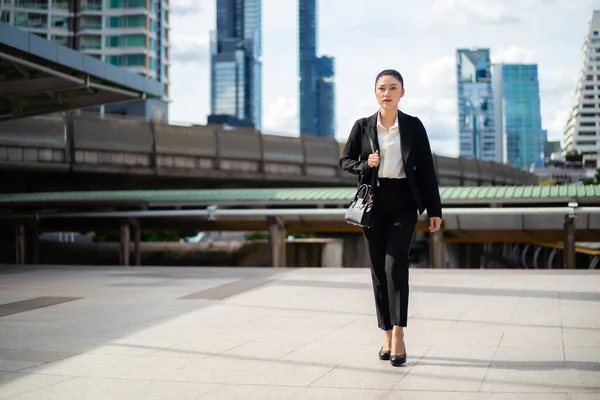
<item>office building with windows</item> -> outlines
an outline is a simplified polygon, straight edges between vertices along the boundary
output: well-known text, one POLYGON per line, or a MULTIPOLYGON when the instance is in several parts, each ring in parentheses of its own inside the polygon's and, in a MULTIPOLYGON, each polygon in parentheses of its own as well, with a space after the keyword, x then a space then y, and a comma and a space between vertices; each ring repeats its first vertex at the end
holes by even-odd
POLYGON ((317 57, 317 51, 316 44, 317 40, 316 19, 317 4, 315 0, 299 0, 299 29, 298 33, 299 53, 299 111, 300 133, 329 137, 335 137, 335 121, 336 117, 335 108, 335 65, 334 58, 325 56, 317 57))
POLYGON ((575 103, 572 108, 567 123, 564 135, 563 144, 564 151, 575 151, 583 155, 584 167, 591 172, 600 167, 600 11, 594 11, 588 27, 581 53, 581 61, 578 80, 574 98, 575 103))
POLYGON ((457 67, 458 101, 460 142, 459 147, 459 156, 467 158, 475 158, 490 161, 502 162, 503 158, 502 149, 502 139, 501 132, 496 132, 495 125, 495 113, 491 71, 490 53, 489 49, 457 49, 457 67))
POLYGON ((165 85, 165 96, 161 99, 142 100, 103 106, 105 111, 166 121, 168 117, 169 49, 169 0, 0 0, 2 5, 1 20, 54 42, 82 52, 114 65, 119 66, 148 78, 156 79, 165 85))
POLYGON ((496 119, 496 131, 502 135, 504 147, 505 162, 522 169, 538 169, 544 167, 544 150, 546 139, 546 131, 542 130, 541 118, 540 97, 538 74, 538 66, 534 64, 496 64, 492 67, 493 87, 495 101, 496 119))
POLYGON ((233 121, 240 121, 239 125, 252 126, 256 129, 261 129, 262 119, 262 66, 261 62, 262 44, 262 19, 261 0, 216 0, 216 31, 211 33, 211 114, 208 121, 228 120, 233 121))

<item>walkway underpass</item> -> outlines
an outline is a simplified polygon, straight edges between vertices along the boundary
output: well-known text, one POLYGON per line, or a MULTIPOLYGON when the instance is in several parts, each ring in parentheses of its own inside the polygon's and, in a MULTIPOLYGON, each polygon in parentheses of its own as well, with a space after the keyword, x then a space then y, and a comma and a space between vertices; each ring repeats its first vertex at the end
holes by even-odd
MULTIPOLYGON (((308 232, 331 237, 342 235, 353 238, 347 246, 360 246, 360 229, 342 221, 345 210, 354 195, 355 188, 305 188, 299 189, 242 189, 155 191, 71 192, 0 195, 0 218, 15 234, 17 262, 24 263, 27 232, 84 232, 108 230, 121 230, 123 252, 129 252, 129 239, 132 235, 138 250, 140 230, 253 231, 269 231, 273 265, 285 264, 284 247, 286 232, 308 232)), ((521 267, 562 267, 566 268, 595 267, 597 254, 579 252, 576 243, 600 241, 600 186, 538 187, 496 187, 441 187, 445 225, 440 233, 428 234, 426 214, 419 219, 417 230, 429 244, 429 265, 439 268, 464 266, 486 267, 497 258, 521 267), (523 256, 515 247, 506 250, 506 245, 533 247, 534 261, 526 250, 523 256), (540 247, 550 248, 549 252, 536 251, 540 247)), ((34 239, 30 246, 37 246, 34 239)))

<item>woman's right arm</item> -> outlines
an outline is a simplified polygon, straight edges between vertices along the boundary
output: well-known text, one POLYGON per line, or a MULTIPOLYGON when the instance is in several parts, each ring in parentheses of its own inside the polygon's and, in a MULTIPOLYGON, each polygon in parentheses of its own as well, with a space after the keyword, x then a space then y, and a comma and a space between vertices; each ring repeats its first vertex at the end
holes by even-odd
POLYGON ((352 174, 357 175, 365 173, 369 167, 368 166, 368 160, 358 160, 360 155, 362 152, 362 134, 361 127, 358 119, 353 126, 340 158, 339 164, 342 169, 352 174))

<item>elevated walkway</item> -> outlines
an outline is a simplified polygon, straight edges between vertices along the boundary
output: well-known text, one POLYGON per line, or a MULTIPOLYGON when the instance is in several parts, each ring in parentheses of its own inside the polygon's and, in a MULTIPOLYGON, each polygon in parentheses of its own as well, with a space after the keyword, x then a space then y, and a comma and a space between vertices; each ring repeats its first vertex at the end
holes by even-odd
MULTIPOLYGON (((284 257, 279 252, 287 231, 329 234, 360 233, 359 229, 342 221, 345 209, 354 196, 355 188, 247 189, 136 191, 71 192, 0 195, 0 221, 15 228, 22 239, 27 230, 42 231, 84 231, 121 229, 122 237, 129 239, 129 230, 133 228, 135 237, 139 237, 141 229, 155 230, 170 229, 209 231, 269 231, 275 259, 284 257)), ((443 265, 443 243, 502 243, 563 242, 566 256, 563 265, 575 268, 575 241, 598 241, 600 237, 600 186, 591 186, 451 187, 441 187, 444 218, 443 231, 428 238, 434 250, 432 265, 443 265)), ((428 222, 423 214, 417 225, 417 232, 428 233, 428 222)))
POLYGON ((140 99, 163 97, 164 89, 159 82, 104 62, 98 59, 52 42, 8 24, 0 22, 0 73, 3 77, 0 83, 0 121, 9 120, 44 114, 140 99))

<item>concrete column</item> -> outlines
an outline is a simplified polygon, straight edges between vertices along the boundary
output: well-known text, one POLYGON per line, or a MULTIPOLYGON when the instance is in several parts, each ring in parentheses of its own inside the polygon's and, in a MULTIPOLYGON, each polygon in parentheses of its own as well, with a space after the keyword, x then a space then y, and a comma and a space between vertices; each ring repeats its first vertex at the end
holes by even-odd
POLYGON ((20 265, 24 265, 26 263, 25 260, 25 226, 23 222, 19 222, 15 229, 15 258, 16 264, 20 265))
POLYGON ((564 226, 563 230, 564 238, 563 242, 564 244, 564 250, 563 265, 564 269, 576 269, 575 236, 575 229, 574 220, 573 216, 566 215, 564 221, 564 226))
POLYGON ((32 264, 36 265, 39 264, 39 228, 36 224, 31 231, 32 247, 32 264))
POLYGON ((441 230, 435 232, 430 235, 431 259, 431 267, 436 268, 445 268, 445 256, 443 238, 443 234, 441 230))
POLYGON ((280 218, 274 217, 268 217, 269 231, 269 241, 271 265, 274 267, 286 267, 286 232, 284 224, 280 218))
POLYGON ((130 262, 130 227, 128 223, 125 222, 121 224, 120 231, 120 265, 129 266, 130 262))
POLYGON ((134 265, 139 266, 141 265, 141 250, 140 246, 141 238, 141 227, 138 220, 133 220, 131 224, 133 229, 134 245, 134 265))

